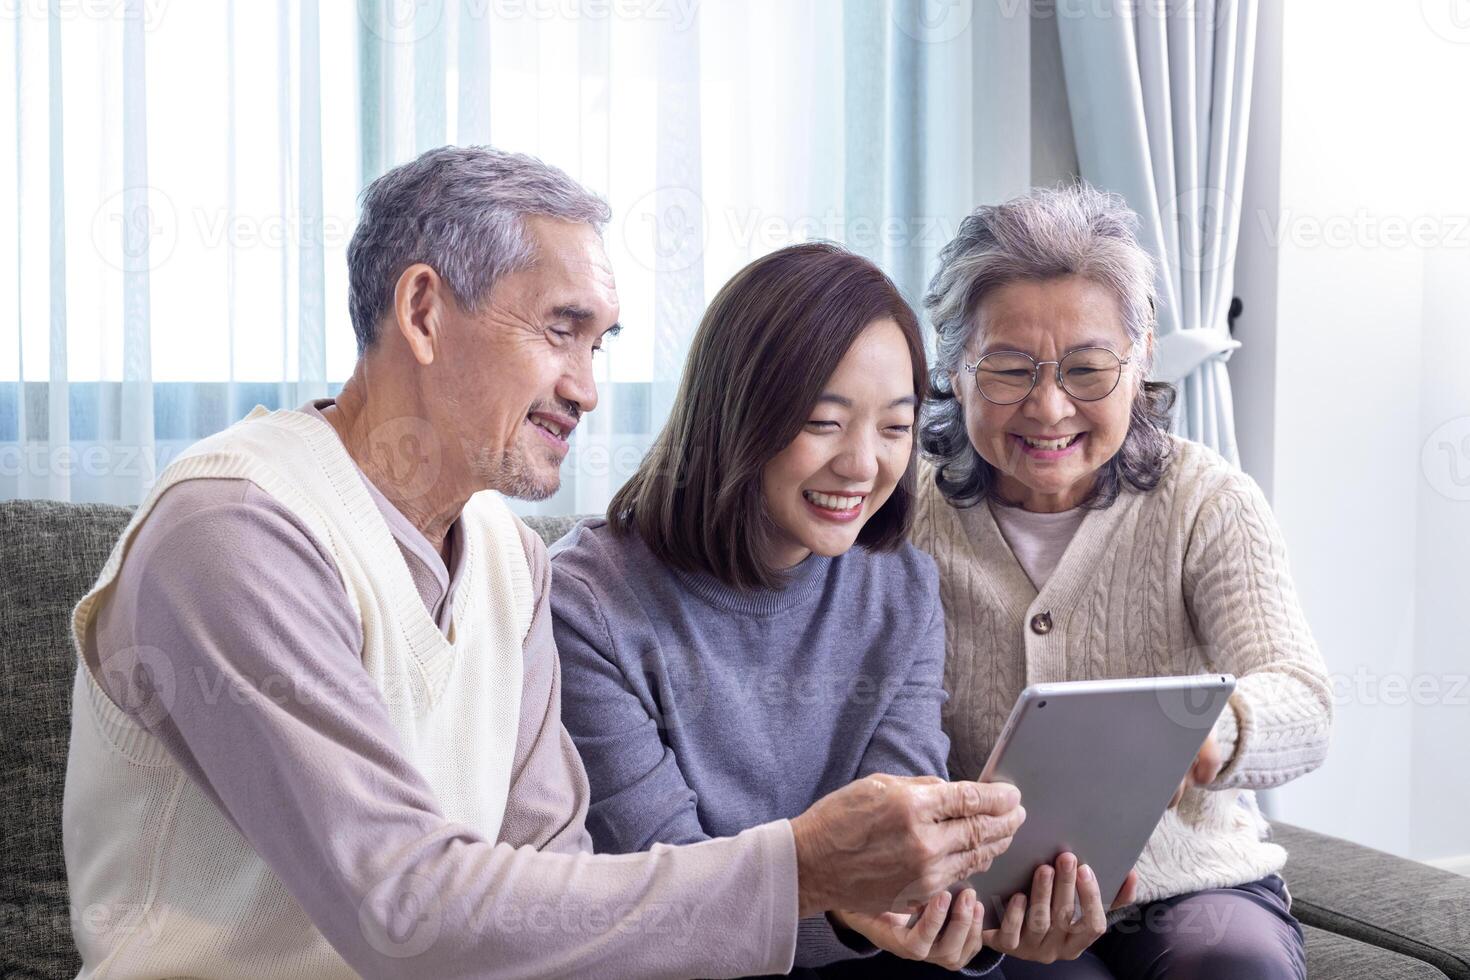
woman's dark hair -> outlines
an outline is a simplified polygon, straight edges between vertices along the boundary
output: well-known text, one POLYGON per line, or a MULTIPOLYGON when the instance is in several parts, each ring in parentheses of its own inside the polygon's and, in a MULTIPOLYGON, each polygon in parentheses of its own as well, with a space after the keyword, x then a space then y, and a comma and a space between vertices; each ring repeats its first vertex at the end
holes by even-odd
MULTIPOLYGON (((921 434, 922 451, 934 462, 937 489, 955 506, 970 506, 988 498, 1000 501, 997 472, 971 445, 962 408, 952 388, 951 377, 961 377, 966 348, 976 328, 977 310, 986 296, 1007 283, 1080 276, 1102 285, 1116 297, 1136 367, 1146 377, 1152 361, 1148 342, 1156 322, 1155 261, 1137 239, 1138 218, 1121 197, 1080 182, 1039 190, 999 205, 982 206, 962 221, 957 236, 941 250, 938 267, 923 302, 936 334, 936 356, 921 434)), ((1158 486, 1170 458, 1169 428, 1176 390, 1170 384, 1144 380, 1131 403, 1129 430, 1119 451, 1100 468, 1094 486, 1082 506, 1099 510, 1112 505, 1125 484, 1143 492, 1158 486)))
MULTIPOLYGON (((762 495, 763 467, 798 436, 831 375, 857 338, 874 321, 891 318, 902 330, 911 356, 915 396, 922 399, 928 367, 916 316, 888 277, 869 261, 832 243, 806 243, 785 248, 752 262, 727 282, 709 306, 693 339, 676 399, 664 428, 634 476, 615 494, 606 516, 615 532, 635 531, 662 562, 687 571, 710 574, 729 586, 745 589, 779 587, 785 575, 766 561, 775 530, 762 495)), ((914 456, 891 496, 858 533, 858 544, 874 550, 894 549, 908 536, 915 486, 914 456)))

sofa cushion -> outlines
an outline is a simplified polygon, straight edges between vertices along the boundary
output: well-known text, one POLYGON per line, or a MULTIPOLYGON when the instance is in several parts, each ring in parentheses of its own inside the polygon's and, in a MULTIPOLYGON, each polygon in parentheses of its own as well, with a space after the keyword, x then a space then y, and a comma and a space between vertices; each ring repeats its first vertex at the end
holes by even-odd
POLYGON ((1427 963, 1409 956, 1376 947, 1348 937, 1310 926, 1305 926, 1308 980, 1445 980, 1445 975, 1427 963))
POLYGON ((0 906, 7 913, 0 942, 0 975, 7 977, 74 977, 81 965, 73 948, 61 835, 61 810, 69 736, 70 697, 75 661, 69 640, 71 610, 93 583, 132 510, 108 505, 77 505, 37 501, 0 502, 0 569, 4 569, 0 600, 0 707, 6 737, 0 743, 4 833, 0 840, 0 906))
POLYGON ((1273 839, 1287 849, 1289 857, 1283 874, 1293 895, 1293 911, 1301 922, 1420 959, 1454 980, 1470 980, 1470 879, 1353 843, 1283 823, 1273 823, 1273 839))
POLYGON ((528 527, 535 531, 549 547, 572 529, 584 517, 580 516, 552 516, 537 515, 523 518, 528 527))

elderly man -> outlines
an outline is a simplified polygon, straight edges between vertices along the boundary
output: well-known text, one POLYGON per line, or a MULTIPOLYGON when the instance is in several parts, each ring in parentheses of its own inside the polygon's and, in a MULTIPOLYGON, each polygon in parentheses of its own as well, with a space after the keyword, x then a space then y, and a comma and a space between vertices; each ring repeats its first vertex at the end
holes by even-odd
POLYGON ((86 976, 323 977, 731 976, 789 970, 800 918, 838 907, 874 911, 926 898, 1002 851, 1024 815, 1011 788, 879 776, 849 785, 796 816, 728 838, 632 855, 592 856, 585 827, 588 781, 561 720, 544 545, 509 513, 501 494, 537 500, 554 492, 571 429, 597 404, 590 359, 618 318, 617 290, 599 238, 607 207, 563 174, 530 158, 479 148, 442 148, 385 175, 368 188, 348 259, 359 363, 340 395, 289 411, 256 411, 173 462, 140 507, 73 619, 79 656, 64 815, 66 856, 74 906, 118 912, 76 929, 86 976))

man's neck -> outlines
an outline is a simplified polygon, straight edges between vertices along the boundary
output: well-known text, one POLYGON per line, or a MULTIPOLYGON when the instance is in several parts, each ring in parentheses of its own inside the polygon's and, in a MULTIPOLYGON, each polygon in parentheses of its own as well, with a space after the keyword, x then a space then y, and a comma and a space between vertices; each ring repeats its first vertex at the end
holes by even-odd
POLYGON ((451 556, 448 533, 474 491, 455 478, 459 468, 452 466, 453 455, 432 432, 429 424, 416 410, 401 408, 384 401, 371 401, 362 394, 366 386, 356 371, 332 405, 323 406, 320 412, 337 433, 349 455, 377 489, 418 530, 449 564, 451 556))

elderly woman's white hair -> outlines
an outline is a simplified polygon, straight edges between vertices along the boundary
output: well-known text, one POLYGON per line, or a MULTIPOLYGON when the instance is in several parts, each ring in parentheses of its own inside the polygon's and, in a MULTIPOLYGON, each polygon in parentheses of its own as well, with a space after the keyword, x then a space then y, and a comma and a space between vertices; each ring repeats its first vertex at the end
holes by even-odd
MULTIPOLYGON (((939 265, 924 298, 924 306, 936 334, 936 355, 921 436, 922 449, 936 463, 938 487, 951 502, 964 507, 996 494, 996 471, 971 446, 961 405, 955 398, 951 378, 959 377, 967 346, 977 325, 976 311, 986 294, 1011 282, 1078 275, 1097 283, 1115 294, 1136 363, 1145 378, 1152 363, 1150 338, 1156 321, 1155 262, 1136 238, 1137 218, 1119 195, 1103 192, 1082 181, 1054 188, 1037 190, 1002 204, 983 206, 964 219, 955 238, 940 252, 939 265)), ((1169 454, 1168 428, 1175 390, 1168 384, 1146 381, 1139 387, 1132 406, 1129 431, 1120 450, 1102 469, 1084 506, 1105 507, 1113 503, 1125 482, 1139 490, 1152 490, 1162 476, 1169 454)))

